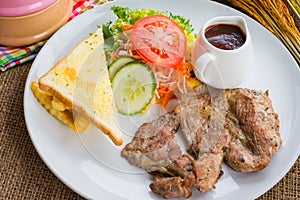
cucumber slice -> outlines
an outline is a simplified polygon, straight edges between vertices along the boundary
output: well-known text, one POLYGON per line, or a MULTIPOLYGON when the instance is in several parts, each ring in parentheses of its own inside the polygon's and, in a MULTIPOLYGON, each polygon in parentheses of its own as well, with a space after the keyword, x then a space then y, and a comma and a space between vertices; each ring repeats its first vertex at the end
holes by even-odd
POLYGON ((110 64, 108 68, 110 80, 112 80, 117 71, 118 71, 125 65, 130 62, 135 61, 136 61, 136 59, 130 56, 121 56, 115 60, 110 64))
POLYGON ((148 65, 138 62, 130 62, 122 67, 115 75, 112 81, 112 85, 114 96, 115 101, 119 112, 126 115, 132 115, 141 112, 150 102, 152 98, 156 88, 156 82, 155 77, 153 72, 148 65))

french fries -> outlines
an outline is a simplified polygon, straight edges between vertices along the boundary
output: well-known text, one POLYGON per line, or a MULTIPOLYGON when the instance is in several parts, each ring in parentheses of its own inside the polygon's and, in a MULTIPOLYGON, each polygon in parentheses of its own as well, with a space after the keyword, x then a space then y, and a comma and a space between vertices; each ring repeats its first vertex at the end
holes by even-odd
POLYGON ((73 114, 71 109, 65 106, 60 100, 55 97, 50 93, 45 92, 39 89, 38 84, 37 82, 32 82, 31 85, 31 89, 33 93, 36 98, 45 109, 53 116, 64 124, 68 126, 75 132, 80 132, 84 131, 88 128, 89 124, 89 122, 84 118, 79 115, 75 115, 73 114))

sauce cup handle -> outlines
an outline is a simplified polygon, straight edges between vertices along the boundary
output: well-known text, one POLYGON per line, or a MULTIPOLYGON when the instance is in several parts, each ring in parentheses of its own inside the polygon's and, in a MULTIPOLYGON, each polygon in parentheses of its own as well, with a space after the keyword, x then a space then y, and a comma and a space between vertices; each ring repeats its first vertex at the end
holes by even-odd
POLYGON ((210 53, 206 52, 200 56, 197 60, 195 64, 195 67, 194 72, 197 78, 203 82, 209 84, 207 81, 207 79, 205 77, 205 72, 208 65, 214 58, 210 53))

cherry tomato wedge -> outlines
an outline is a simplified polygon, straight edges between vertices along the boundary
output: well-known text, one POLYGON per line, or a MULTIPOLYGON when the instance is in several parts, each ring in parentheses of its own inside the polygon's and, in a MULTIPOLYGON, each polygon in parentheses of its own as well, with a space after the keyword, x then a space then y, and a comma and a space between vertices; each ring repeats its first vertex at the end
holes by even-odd
POLYGON ((163 66, 172 67, 178 65, 183 60, 186 53, 186 37, 184 32, 180 26, 174 21, 168 17, 164 15, 151 15, 140 19, 133 25, 132 31, 130 35, 130 39, 134 49, 138 54, 151 63, 158 64, 156 65, 163 66))

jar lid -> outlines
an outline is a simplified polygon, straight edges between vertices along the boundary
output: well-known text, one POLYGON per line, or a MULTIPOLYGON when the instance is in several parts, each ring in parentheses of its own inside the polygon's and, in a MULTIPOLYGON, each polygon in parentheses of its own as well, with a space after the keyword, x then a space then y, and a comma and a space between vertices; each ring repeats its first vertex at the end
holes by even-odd
POLYGON ((21 16, 31 14, 39 11, 44 9, 53 4, 56 0, 10 0, 1 0, 0 3, 0 16, 21 16))

